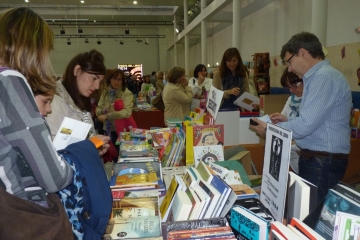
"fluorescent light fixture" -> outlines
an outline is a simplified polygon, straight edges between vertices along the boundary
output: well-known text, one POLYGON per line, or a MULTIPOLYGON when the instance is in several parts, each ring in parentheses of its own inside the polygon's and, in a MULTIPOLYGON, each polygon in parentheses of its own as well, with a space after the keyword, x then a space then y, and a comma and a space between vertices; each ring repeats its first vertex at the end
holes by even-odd
POLYGON ((28 3, 29 1, 30 0, 26 0, 24 1, 28 3))
POLYGON ((133 1, 133 4, 137 4, 137 1, 133 1))
POLYGON ((85 3, 85 1, 83 0, 80 1, 81 3, 85 3))

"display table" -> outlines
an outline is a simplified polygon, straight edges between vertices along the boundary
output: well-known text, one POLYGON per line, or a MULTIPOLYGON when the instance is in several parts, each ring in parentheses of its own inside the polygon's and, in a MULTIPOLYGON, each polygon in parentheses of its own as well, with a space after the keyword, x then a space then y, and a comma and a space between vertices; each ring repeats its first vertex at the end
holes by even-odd
POLYGON ((132 114, 133 117, 136 123, 138 128, 145 129, 150 129, 150 127, 166 127, 165 123, 164 122, 164 112, 156 109, 146 110, 133 109, 132 114))

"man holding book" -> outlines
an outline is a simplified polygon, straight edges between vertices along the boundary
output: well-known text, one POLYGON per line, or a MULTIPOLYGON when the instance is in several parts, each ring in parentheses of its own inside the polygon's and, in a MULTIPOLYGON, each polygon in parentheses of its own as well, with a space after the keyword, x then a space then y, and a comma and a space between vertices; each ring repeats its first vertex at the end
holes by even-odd
MULTIPOLYGON (((306 32, 302 32, 293 36, 282 48, 281 55, 287 65, 289 71, 294 73, 303 79, 304 91, 300 109, 299 117, 289 120, 284 116, 280 114, 276 114, 270 115, 272 122, 281 127, 291 130, 296 143, 300 147, 299 172, 300 176, 314 184, 318 187, 318 203, 326 196, 328 189, 332 188, 343 178, 348 162, 348 155, 350 151, 350 129, 351 91, 348 83, 342 73, 330 66, 329 61, 325 59, 321 44, 319 40, 314 34, 306 32)), ((257 119, 253 119, 260 125, 250 127, 259 133, 264 135, 266 127, 266 123, 257 119)))

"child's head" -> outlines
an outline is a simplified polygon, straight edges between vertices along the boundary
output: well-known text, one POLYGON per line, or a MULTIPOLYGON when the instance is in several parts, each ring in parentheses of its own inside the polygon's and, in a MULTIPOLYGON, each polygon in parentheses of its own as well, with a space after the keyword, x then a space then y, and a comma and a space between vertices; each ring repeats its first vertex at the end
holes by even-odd
POLYGON ((35 96, 35 101, 40 113, 44 117, 48 116, 46 115, 51 112, 51 103, 53 99, 54 95, 54 92, 49 92, 45 94, 39 94, 35 96))

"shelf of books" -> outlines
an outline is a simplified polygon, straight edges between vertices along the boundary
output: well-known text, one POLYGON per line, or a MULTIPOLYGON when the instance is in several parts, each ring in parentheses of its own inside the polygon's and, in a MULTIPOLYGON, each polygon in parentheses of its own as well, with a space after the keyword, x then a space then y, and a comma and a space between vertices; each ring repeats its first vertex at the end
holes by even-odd
POLYGON ((253 174, 251 159, 248 152, 232 148, 223 149, 224 126, 212 123, 204 124, 203 120, 210 118, 202 111, 196 109, 186 121, 167 128, 147 129, 132 128, 130 132, 120 133, 117 143, 120 147, 118 160, 113 166, 113 175, 109 181, 113 197, 113 208, 104 239, 239 239, 265 240, 270 239, 360 239, 360 194, 347 185, 339 184, 329 192, 322 206, 314 204, 316 198, 317 188, 297 175, 289 171, 289 159, 292 139, 291 132, 268 123, 266 139, 263 175, 260 187, 251 184, 248 176, 253 174))

